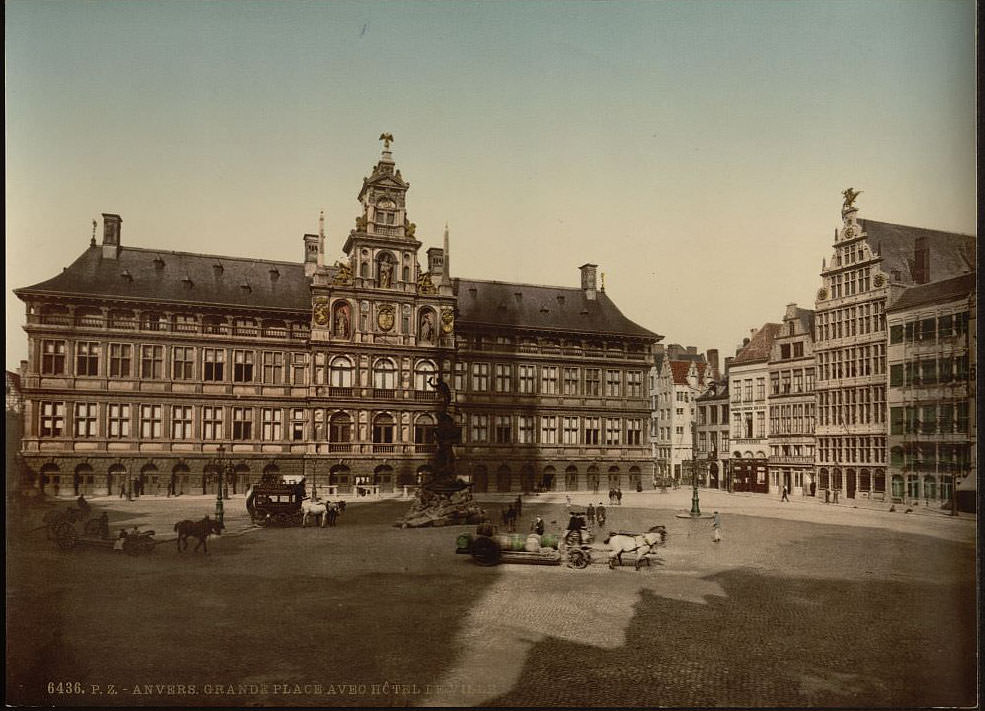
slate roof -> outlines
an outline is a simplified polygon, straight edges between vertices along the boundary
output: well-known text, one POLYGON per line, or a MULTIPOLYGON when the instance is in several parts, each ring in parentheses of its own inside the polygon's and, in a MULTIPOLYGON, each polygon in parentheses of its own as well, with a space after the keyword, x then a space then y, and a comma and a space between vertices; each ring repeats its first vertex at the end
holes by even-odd
POLYGON ((458 313, 456 320, 460 326, 473 326, 517 328, 585 334, 606 333, 658 341, 663 337, 627 319, 603 291, 596 291, 596 299, 589 299, 583 290, 575 288, 540 286, 494 281, 454 279, 454 288, 458 298, 458 313))
POLYGON ((896 301, 886 307, 886 311, 898 311, 927 304, 951 301, 966 298, 972 293, 976 292, 976 273, 972 272, 957 277, 915 286, 906 289, 896 301))
POLYGON ((189 303, 308 312, 311 307, 310 287, 302 263, 208 255, 121 246, 116 259, 104 257, 102 246, 90 247, 66 269, 55 277, 31 286, 15 290, 17 294, 41 295, 46 294, 92 296, 174 303, 189 303))
POLYGON ((732 366, 755 362, 768 361, 774 340, 782 329, 782 325, 777 323, 767 323, 754 334, 749 343, 741 349, 732 362, 732 366))
POLYGON ((914 249, 917 238, 924 237, 930 250, 930 280, 941 280, 975 269, 976 237, 972 236, 864 219, 858 219, 859 225, 866 234, 869 246, 883 256, 882 271, 891 275, 893 271, 898 272, 902 281, 913 283, 914 249))

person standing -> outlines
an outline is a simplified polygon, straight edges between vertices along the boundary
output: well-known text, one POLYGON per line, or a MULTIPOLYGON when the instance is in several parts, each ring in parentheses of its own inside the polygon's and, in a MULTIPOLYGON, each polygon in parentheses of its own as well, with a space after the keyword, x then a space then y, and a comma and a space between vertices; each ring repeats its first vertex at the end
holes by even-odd
POLYGON ((616 503, 617 505, 621 505, 622 496, 621 487, 617 487, 615 492, 616 498, 616 503))
POLYGON ((538 516, 535 522, 532 527, 533 532, 539 535, 544 535, 545 525, 542 517, 538 516))
POLYGON ((595 509, 593 504, 589 503, 586 512, 587 521, 589 525, 594 525, 595 521, 595 509))
POLYGON ((782 488, 782 491, 781 502, 789 502, 788 491, 788 487, 784 484, 782 488))
POLYGON ((596 508, 595 514, 599 527, 605 526, 606 516, 606 511, 604 506, 601 500, 596 508))
POLYGON ((516 499, 515 509, 516 513, 516 517, 521 516, 522 512, 522 495, 518 495, 516 499))
POLYGON ((713 542, 717 543, 721 541, 723 537, 721 530, 721 523, 720 516, 718 511, 714 511, 714 516, 712 525, 713 529, 713 542))

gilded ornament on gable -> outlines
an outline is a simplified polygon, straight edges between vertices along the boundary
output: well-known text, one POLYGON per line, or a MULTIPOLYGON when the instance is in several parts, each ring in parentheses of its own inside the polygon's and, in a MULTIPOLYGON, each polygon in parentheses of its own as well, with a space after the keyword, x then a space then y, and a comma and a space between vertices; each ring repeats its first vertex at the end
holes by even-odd
POLYGON ((353 281, 352 271, 349 264, 337 261, 335 264, 336 270, 333 280, 333 284, 341 286, 351 285, 353 281))
POLYGON ((313 306, 313 319, 316 324, 321 326, 328 325, 330 314, 329 310, 328 299, 324 297, 320 297, 315 299, 313 306))
POLYGON ((454 313, 452 309, 443 309, 441 312, 441 329, 443 333, 448 334, 452 332, 454 324, 454 313))
POLYGON ((431 278, 430 272, 425 272, 418 277, 418 291, 422 294, 436 294, 437 290, 432 281, 431 278))
POLYGON ((855 228, 849 224, 844 230, 844 239, 852 239, 855 235, 855 228))
POLYGON ((822 301, 828 298, 828 293, 827 289, 822 287, 818 290, 817 295, 817 300, 822 301))
POLYGON ((395 321, 395 314, 394 307, 391 305, 387 304, 378 306, 377 323, 378 327, 383 331, 389 331, 393 328, 395 321))
POLYGON ((884 286, 886 280, 884 275, 880 273, 876 273, 873 278, 873 286, 877 288, 884 286))

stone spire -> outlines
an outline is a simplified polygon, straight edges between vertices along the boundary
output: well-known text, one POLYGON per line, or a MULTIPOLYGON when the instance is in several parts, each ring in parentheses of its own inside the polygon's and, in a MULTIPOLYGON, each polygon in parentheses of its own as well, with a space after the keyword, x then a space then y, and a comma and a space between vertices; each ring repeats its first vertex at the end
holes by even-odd
POLYGON ((443 242, 443 258, 442 283, 447 284, 451 284, 450 265, 449 236, 449 228, 447 222, 444 227, 443 242))
POLYGON ((324 211, 320 210, 319 223, 318 249, 317 258, 317 267, 320 271, 324 266, 324 241, 325 237, 324 232, 324 211))

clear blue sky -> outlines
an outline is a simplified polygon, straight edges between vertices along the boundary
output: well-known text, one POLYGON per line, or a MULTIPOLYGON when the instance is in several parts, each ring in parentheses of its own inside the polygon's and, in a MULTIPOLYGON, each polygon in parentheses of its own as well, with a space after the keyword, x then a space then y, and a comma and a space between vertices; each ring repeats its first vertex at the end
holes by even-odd
POLYGON ((303 233, 317 231, 318 210, 325 209, 329 259, 335 259, 358 210, 355 196, 379 154, 381 131, 394 133, 394 157, 411 185, 407 207, 425 247, 440 245, 443 224, 450 224, 454 270, 457 276, 576 286, 579 264, 595 261, 606 274, 607 292, 628 316, 673 342, 731 350, 749 328, 779 319, 790 301, 811 309, 846 187, 861 189, 860 217, 969 233, 975 233, 975 4, 969 0, 654 2, 143 2, 7 0, 6 7, 6 186, 7 368, 26 356, 23 305, 8 290, 50 278, 88 246, 92 219, 104 212, 121 213, 126 245, 301 261, 303 233))

